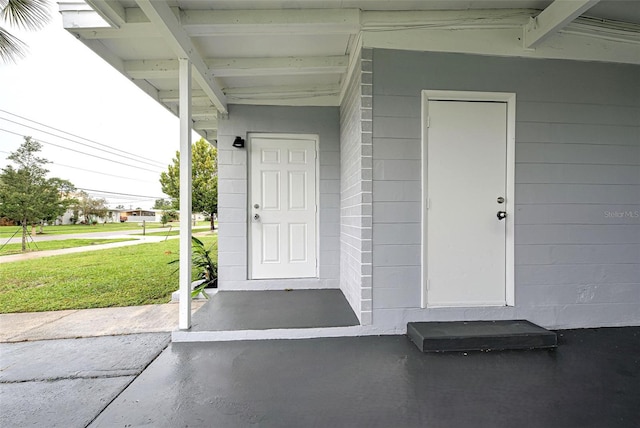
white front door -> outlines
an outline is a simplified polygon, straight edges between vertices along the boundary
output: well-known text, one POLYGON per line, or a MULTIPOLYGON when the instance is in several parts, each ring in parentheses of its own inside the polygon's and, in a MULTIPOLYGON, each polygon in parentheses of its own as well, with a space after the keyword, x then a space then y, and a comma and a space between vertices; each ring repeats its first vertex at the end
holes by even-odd
POLYGON ((428 307, 506 306, 509 302, 507 257, 507 219, 500 212, 512 217, 506 200, 511 197, 511 189, 507 189, 508 163, 507 102, 496 102, 435 99, 427 102, 426 155, 427 160, 426 183, 426 303, 428 307))
POLYGON ((256 135, 249 137, 250 159, 249 220, 250 224, 250 279, 317 277, 316 249, 317 241, 316 161, 316 153, 317 139, 312 137, 256 135))

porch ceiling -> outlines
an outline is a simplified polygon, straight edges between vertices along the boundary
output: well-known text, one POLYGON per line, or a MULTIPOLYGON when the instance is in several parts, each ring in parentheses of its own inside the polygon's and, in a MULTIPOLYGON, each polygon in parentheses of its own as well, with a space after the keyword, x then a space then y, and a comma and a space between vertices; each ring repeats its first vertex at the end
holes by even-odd
POLYGON ((339 106, 359 46, 479 53, 506 55, 582 59, 640 64, 640 2, 601 0, 550 1, 546 0, 451 1, 435 0, 405 0, 387 1, 365 0, 177 0, 164 2, 149 0, 88 0, 81 2, 68 0, 59 3, 65 28, 156 100, 178 115, 178 58, 189 57, 193 64, 194 94, 193 128, 210 141, 217 139, 217 112, 226 113, 228 104, 245 104, 339 106), (496 41, 485 47, 477 46, 478 31, 496 41))

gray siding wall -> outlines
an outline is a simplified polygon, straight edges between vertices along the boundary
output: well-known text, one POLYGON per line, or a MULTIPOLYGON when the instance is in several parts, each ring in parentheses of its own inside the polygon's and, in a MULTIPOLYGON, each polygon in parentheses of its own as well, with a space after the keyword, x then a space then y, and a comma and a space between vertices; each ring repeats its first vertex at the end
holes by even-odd
POLYGON ((221 289, 233 289, 339 288, 340 155, 339 136, 339 109, 335 107, 286 107, 230 105, 228 117, 220 119, 218 135, 219 243, 219 285, 221 289), (238 149, 231 147, 236 135, 245 138, 249 132, 270 133, 315 134, 319 137, 319 279, 264 280, 247 280, 247 226, 247 192, 248 188, 247 161, 247 149, 238 149))
POLYGON ((372 260, 371 252, 372 238, 372 111, 371 59, 372 49, 365 49, 358 60, 340 109, 341 159, 340 194, 340 287, 363 325, 371 324, 372 314, 371 300, 372 294, 371 284, 372 260))
POLYGON ((457 54, 373 50, 373 160, 373 288, 374 326, 401 328, 407 320, 421 320, 525 318, 545 326, 565 328, 640 324, 640 67, 631 65, 492 57, 457 54), (516 231, 516 306, 512 308, 477 309, 420 309, 421 181, 421 92, 425 89, 513 92, 517 94, 516 121, 516 231))

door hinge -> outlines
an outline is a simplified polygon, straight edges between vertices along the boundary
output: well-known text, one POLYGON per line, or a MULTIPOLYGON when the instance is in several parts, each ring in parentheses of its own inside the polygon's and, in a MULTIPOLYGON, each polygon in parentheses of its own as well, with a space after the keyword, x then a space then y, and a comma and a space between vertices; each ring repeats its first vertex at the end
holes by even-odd
POLYGON ((428 116, 426 120, 426 127, 429 128, 430 126, 430 116, 428 116))
POLYGON ((426 203, 426 209, 430 209, 431 205, 430 198, 427 198, 426 203))

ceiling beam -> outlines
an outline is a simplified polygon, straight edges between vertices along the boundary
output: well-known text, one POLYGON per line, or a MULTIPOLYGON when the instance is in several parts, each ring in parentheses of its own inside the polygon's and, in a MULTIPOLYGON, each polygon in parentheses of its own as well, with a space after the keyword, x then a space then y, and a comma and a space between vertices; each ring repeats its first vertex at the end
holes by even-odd
POLYGON ((218 84, 210 74, 208 68, 189 37, 181 26, 173 12, 167 3, 161 1, 143 0, 136 0, 141 9, 143 10, 151 22, 156 25, 165 40, 178 58, 185 58, 190 60, 193 66, 193 77, 200 87, 206 94, 219 111, 223 113, 227 113, 227 108, 226 97, 218 84))
POLYGON ((337 84, 333 85, 319 85, 315 86, 311 85, 273 86, 224 88, 230 103, 235 104, 276 105, 303 106, 311 105, 336 106, 340 105, 340 85, 337 84))
MULTIPOLYGON (((179 90, 162 90, 158 92, 158 99, 162 102, 166 104, 171 103, 177 103, 179 100, 179 90)), ((211 105, 211 102, 207 96, 204 91, 200 90, 192 89, 192 106, 207 106, 211 105)))
POLYGON ((209 36, 230 34, 241 35, 264 34, 287 34, 291 35, 312 34, 350 34, 360 32, 360 11, 356 9, 283 9, 275 10, 190 10, 180 11, 180 22, 190 36, 209 36))
POLYGON ((210 130, 214 130, 218 128, 218 124, 217 120, 194 120, 193 123, 193 128, 196 130, 203 130, 205 129, 210 130))
POLYGON ((275 58, 225 58, 205 60, 216 77, 248 76, 289 75, 312 74, 341 74, 346 71, 348 56, 327 56, 325 57, 297 57, 275 58))
POLYGON ((596 4, 600 0, 556 0, 537 16, 529 21, 523 28, 523 44, 525 49, 533 49, 545 40, 559 31, 569 24, 587 10, 596 4))
POLYGON ((126 14, 124 8, 118 0, 84 0, 90 6, 110 25, 115 28, 119 28, 126 23, 126 14))
MULTIPOLYGON (((209 71, 214 77, 261 76, 286 75, 331 74, 341 74, 346 72, 348 56, 329 56, 327 57, 298 57, 276 58, 238 58, 204 59, 209 71)), ((131 60, 123 62, 126 72, 129 77, 136 79, 174 78, 178 76, 178 60, 131 60)))
POLYGON ((202 120, 206 119, 207 120, 217 121, 217 111, 214 106, 196 106, 192 107, 191 114, 192 118, 202 120))
POLYGON ((67 28, 68 30, 80 35, 83 38, 88 40, 95 39, 122 39, 129 38, 133 39, 142 38, 159 37, 160 35, 154 25, 150 23, 126 23, 117 28, 105 27, 77 28, 79 27, 67 28))

